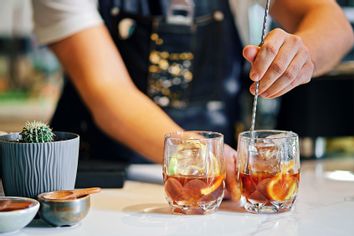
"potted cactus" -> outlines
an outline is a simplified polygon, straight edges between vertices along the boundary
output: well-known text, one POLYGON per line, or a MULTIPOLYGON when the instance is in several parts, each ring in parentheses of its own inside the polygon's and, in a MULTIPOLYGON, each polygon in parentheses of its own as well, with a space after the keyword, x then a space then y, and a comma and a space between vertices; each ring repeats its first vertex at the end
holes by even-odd
POLYGON ((79 145, 79 135, 67 132, 53 132, 49 126, 42 122, 34 121, 26 123, 21 132, 0 136, 0 154, 2 165, 2 178, 5 195, 18 196, 22 196, 34 198, 39 194, 45 192, 66 189, 73 189, 75 184, 78 161, 79 145))
POLYGON ((21 133, 20 134, 20 141, 24 143, 38 143, 51 142, 53 141, 55 136, 50 127, 46 124, 42 122, 34 121, 32 122, 26 122, 25 126, 23 128, 21 133))

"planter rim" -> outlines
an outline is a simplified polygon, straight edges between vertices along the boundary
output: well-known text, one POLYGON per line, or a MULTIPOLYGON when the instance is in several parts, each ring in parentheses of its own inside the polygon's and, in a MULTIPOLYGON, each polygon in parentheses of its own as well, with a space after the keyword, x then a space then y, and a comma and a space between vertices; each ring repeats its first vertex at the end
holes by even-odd
POLYGON ((81 138, 80 137, 80 135, 72 132, 60 131, 55 131, 53 132, 56 136, 56 134, 61 134, 63 135, 68 134, 74 136, 67 139, 61 140, 57 140, 49 142, 28 143, 20 142, 15 142, 15 140, 7 139, 5 137, 13 135, 20 135, 20 132, 14 132, 3 135, 0 136, 0 143, 5 143, 19 145, 31 145, 35 144, 38 145, 42 145, 54 143, 62 143, 69 142, 73 140, 81 138))

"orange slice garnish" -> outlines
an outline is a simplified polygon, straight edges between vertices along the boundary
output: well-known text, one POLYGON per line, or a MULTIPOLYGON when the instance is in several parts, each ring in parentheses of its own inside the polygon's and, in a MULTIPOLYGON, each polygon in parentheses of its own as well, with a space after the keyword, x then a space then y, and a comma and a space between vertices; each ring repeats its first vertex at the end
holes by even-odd
POLYGON ((203 195, 207 195, 213 192, 218 189, 218 188, 222 183, 224 179, 224 177, 222 176, 218 176, 216 180, 212 186, 204 188, 201 189, 201 194, 203 195))
POLYGON ((288 175, 284 174, 278 174, 275 178, 271 179, 267 186, 267 192, 269 196, 272 200, 279 201, 283 201, 291 199, 297 190, 297 184, 295 179, 288 175))

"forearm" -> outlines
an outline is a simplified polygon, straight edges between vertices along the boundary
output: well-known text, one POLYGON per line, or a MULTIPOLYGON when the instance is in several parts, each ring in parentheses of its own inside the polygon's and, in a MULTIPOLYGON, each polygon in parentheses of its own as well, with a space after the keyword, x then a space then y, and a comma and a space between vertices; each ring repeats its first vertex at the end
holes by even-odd
POLYGON ((327 7, 323 7, 323 9, 320 8, 310 11, 304 18, 295 34, 299 35, 303 39, 305 44, 308 48, 313 61, 315 65, 315 72, 314 76, 317 76, 327 72, 333 68, 348 51, 353 46, 353 31, 340 10, 327 7))
MULTIPOLYGON (((276 13, 281 10, 275 9, 275 18, 282 22, 284 26, 290 33, 294 33, 302 38, 310 53, 313 62, 315 66, 314 76, 317 76, 327 72, 333 68, 348 51, 353 46, 354 38, 352 28, 338 5, 333 1, 307 1, 309 0, 293 3, 295 2, 289 3, 290 0, 277 0, 275 2, 284 13, 276 13)), ((274 4, 273 8, 277 8, 274 4)))
POLYGON ((103 131, 111 137, 156 162, 162 162, 163 146, 163 138, 165 133, 181 129, 159 108, 147 97, 136 88, 132 82, 122 60, 107 31, 104 26, 100 26, 89 29, 83 31, 52 45, 51 46, 72 79, 83 100, 91 112, 96 123, 103 131))
POLYGON ((155 162, 161 162, 163 151, 163 139, 165 134, 174 131, 182 129, 176 125, 157 107, 144 95, 135 89, 120 89, 116 91, 117 86, 109 86, 105 91, 96 93, 97 105, 90 105, 96 124, 110 136, 152 160, 155 162))

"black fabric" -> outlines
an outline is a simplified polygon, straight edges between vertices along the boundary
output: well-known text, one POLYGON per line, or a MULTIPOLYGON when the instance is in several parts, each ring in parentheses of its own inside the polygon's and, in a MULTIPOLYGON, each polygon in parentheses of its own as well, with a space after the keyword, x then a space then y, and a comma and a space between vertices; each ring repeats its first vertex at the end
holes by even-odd
MULTIPOLYGON (((216 10, 223 12, 224 18, 221 22, 212 21, 207 24, 197 23, 194 33, 189 35, 187 39, 191 41, 191 49, 194 53, 193 70, 193 80, 191 84, 187 107, 181 108, 162 107, 182 127, 189 130, 210 130, 222 132, 225 136, 225 142, 234 145, 233 126, 238 117, 239 111, 238 97, 240 88, 240 78, 243 61, 241 54, 242 46, 227 1, 209 0, 211 1, 195 1, 196 6, 195 10, 196 18, 202 19, 207 16, 212 16, 216 10), (208 103, 211 99, 214 103, 208 103)), ((151 48, 151 42, 150 37, 153 30, 152 23, 158 19, 163 23, 164 15, 153 15, 164 11, 155 6, 152 14, 146 16, 124 11, 122 1, 100 1, 100 12, 134 82, 140 90, 146 93, 148 88, 147 83, 149 75, 148 69, 149 63, 149 55, 151 48), (128 39, 122 39, 118 33, 117 26, 121 20, 128 18, 133 19, 135 23, 134 31, 128 39), (112 15, 110 10, 117 6, 120 10, 118 15, 112 15)), ((138 155, 108 138, 94 123, 87 109, 83 104, 72 84, 67 79, 63 93, 51 124, 55 130, 67 130, 81 134, 82 152, 82 158, 118 159, 123 162, 145 162, 138 155)), ((137 6, 138 11, 142 6, 137 6)))

